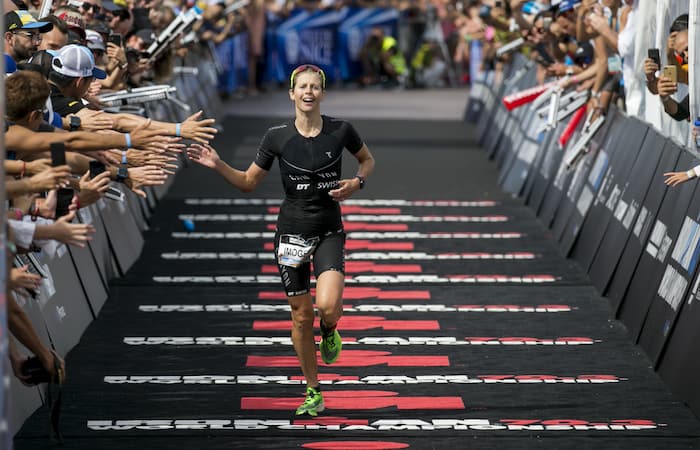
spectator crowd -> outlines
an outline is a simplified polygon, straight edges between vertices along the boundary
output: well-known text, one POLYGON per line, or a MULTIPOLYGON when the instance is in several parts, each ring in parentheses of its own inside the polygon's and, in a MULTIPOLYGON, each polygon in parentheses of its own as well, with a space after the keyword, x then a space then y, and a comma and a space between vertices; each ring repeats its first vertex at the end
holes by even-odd
MULTIPOLYGON (((638 0, 560 0, 544 1, 510 0, 506 1, 483 0, 470 2, 462 13, 459 4, 456 8, 457 19, 453 22, 459 35, 453 61, 474 79, 481 78, 486 72, 494 72, 496 81, 502 80, 504 69, 518 52, 536 64, 537 82, 540 86, 553 81, 561 91, 574 90, 587 95, 586 109, 590 121, 605 115, 613 103, 620 110, 645 120, 644 109, 659 105, 668 117, 687 125, 685 131, 696 135, 695 117, 691 117, 689 97, 689 39, 689 18, 687 1, 683 13, 674 16, 668 28, 662 30, 665 42, 660 49, 651 44, 640 53, 639 42, 652 42, 654 31, 639 11, 643 4, 638 0), (652 96, 645 107, 640 105, 643 95, 652 96)), ((700 175, 699 166, 691 170, 667 174, 666 183, 673 186, 700 175)), ((670 135, 685 144, 683 133, 670 135)))
POLYGON ((141 0, 139 4, 96 0, 78 2, 74 0, 38 3, 16 0, 4 2, 5 101, 5 163, 7 303, 10 363, 15 376, 23 383, 30 385, 51 380, 61 382, 65 376, 65 361, 38 335, 21 303, 35 297, 46 281, 39 258, 50 258, 65 252, 65 246, 84 247, 95 231, 92 225, 81 221, 81 210, 99 201, 123 201, 123 190, 127 189, 142 197, 148 195, 146 187, 162 185, 177 168, 179 156, 187 141, 208 142, 217 132, 212 118, 205 118, 198 112, 177 123, 159 121, 104 105, 102 98, 107 93, 126 93, 131 89, 169 80, 176 58, 182 58, 197 45, 178 39, 156 55, 150 46, 162 40, 164 30, 179 15, 197 6, 190 4, 166 4, 159 0, 141 0), (47 14, 39 18, 39 9, 47 14))

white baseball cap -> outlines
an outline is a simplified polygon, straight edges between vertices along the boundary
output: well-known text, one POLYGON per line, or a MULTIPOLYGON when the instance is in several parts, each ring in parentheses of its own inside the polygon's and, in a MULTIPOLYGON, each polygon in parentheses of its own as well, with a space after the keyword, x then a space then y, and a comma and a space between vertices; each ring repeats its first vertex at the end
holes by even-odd
POLYGON ((105 51, 105 45, 102 37, 97 31, 91 30, 86 30, 86 43, 88 48, 92 50, 100 50, 105 51))
POLYGON ((106 74, 103 70, 96 68, 93 55, 90 49, 84 46, 72 44, 62 47, 52 61, 52 70, 60 74, 71 77, 80 77, 85 78, 90 77, 94 77, 98 79, 106 79, 106 74))

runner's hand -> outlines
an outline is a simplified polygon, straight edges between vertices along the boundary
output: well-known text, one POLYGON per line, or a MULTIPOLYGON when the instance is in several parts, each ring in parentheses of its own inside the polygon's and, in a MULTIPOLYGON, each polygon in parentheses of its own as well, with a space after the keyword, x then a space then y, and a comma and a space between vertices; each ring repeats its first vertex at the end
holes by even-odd
POLYGON ((214 169, 220 159, 220 157, 214 148, 207 144, 203 145, 194 143, 187 150, 187 155, 189 159, 209 168, 214 169))
POLYGON ((354 178, 350 179, 339 180, 338 184, 338 188, 333 190, 329 191, 329 194, 334 200, 339 202, 348 199, 354 192, 360 188, 359 180, 354 178))

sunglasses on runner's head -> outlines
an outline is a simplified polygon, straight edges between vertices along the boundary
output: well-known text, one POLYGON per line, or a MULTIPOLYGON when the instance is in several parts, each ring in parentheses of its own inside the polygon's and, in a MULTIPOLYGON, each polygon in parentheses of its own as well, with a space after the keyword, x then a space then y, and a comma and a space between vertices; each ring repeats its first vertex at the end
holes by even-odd
POLYGON ((322 89, 325 90, 326 79, 325 74, 323 70, 317 66, 310 64, 307 64, 296 67, 292 72, 290 78, 290 89, 294 89, 295 78, 298 74, 307 71, 311 71, 320 74, 322 82, 322 89))

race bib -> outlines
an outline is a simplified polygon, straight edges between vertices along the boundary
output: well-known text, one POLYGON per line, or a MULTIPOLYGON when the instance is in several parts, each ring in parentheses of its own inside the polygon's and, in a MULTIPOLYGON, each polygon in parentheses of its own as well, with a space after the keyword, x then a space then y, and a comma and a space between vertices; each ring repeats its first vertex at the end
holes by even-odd
POLYGON ((280 238, 277 252, 278 264, 295 268, 302 264, 310 261, 310 258, 319 242, 319 238, 304 239, 300 236, 294 235, 281 235, 280 238))
POLYGON ((615 74, 621 72, 622 68, 622 61, 619 55, 615 55, 608 58, 608 73, 611 74, 615 74))

